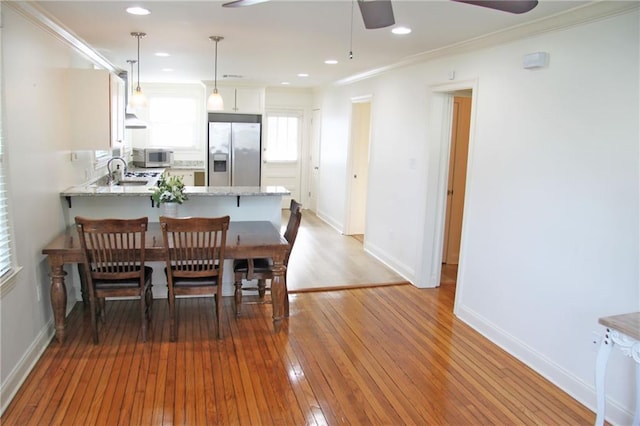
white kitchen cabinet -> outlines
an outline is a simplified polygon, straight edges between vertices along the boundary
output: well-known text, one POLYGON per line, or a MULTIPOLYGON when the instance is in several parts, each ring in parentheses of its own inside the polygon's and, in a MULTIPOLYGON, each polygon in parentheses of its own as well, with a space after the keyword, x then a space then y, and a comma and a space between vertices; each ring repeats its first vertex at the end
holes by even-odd
POLYGON ((262 114, 264 107, 264 88, 238 87, 218 87, 218 90, 223 99, 224 105, 224 109, 220 112, 250 114, 262 114))
POLYGON ((68 75, 69 103, 68 107, 72 117, 70 125, 70 150, 109 150, 123 143, 124 139, 125 100, 124 83, 122 79, 106 70, 82 69, 68 69, 68 75))
POLYGON ((195 186, 195 170, 177 169, 165 169, 165 177, 172 177, 177 176, 182 177, 182 182, 187 186, 195 186))

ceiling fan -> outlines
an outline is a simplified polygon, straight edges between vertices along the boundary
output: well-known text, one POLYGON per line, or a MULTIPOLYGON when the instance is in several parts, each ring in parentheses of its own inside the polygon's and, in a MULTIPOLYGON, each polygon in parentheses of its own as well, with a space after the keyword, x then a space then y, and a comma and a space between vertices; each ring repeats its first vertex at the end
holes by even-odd
MULTIPOLYGON (((395 24, 391 0, 357 0, 358 5, 366 28, 371 29, 384 28, 395 24)), ((451 0, 457 2, 464 3, 517 14, 528 12, 538 5, 538 0, 451 0)), ((249 6, 265 2, 270 0, 235 0, 222 4, 223 7, 238 7, 249 6)))

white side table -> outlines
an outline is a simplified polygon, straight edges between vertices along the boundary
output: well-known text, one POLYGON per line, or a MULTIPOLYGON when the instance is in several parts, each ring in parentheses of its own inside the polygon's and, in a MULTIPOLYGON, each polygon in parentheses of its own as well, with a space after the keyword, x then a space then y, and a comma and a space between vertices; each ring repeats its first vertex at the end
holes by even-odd
POLYGON ((595 425, 599 426, 604 424, 606 400, 605 399, 605 381, 606 369, 609 355, 614 345, 617 345, 624 354, 633 358, 636 363, 636 402, 635 413, 633 421, 633 426, 640 426, 640 312, 632 313, 600 318, 598 322, 606 327, 606 333, 603 338, 597 355, 596 366, 595 384, 596 392, 596 416, 595 425))

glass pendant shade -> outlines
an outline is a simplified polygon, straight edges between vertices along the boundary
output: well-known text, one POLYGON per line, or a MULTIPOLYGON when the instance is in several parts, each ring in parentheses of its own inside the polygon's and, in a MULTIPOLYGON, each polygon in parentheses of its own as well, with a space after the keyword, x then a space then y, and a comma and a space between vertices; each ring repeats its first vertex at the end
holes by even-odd
POLYGON ((129 107, 132 108, 143 108, 147 106, 147 101, 146 97, 143 93, 139 87, 135 89, 135 90, 131 95, 130 99, 129 100, 129 107))
POLYGON ((214 89, 210 96, 208 97, 207 104, 207 110, 210 111, 220 111, 224 109, 224 105, 222 96, 219 94, 217 89, 214 89))

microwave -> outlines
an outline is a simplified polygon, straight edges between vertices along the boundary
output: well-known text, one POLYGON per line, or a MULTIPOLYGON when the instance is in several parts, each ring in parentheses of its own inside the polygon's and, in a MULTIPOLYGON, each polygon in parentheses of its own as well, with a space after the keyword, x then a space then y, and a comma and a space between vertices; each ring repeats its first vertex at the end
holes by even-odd
POLYGON ((133 148, 133 164, 137 167, 147 168, 170 167, 173 161, 173 151, 167 149, 157 148, 133 148))

